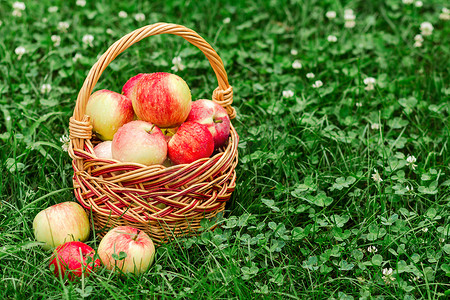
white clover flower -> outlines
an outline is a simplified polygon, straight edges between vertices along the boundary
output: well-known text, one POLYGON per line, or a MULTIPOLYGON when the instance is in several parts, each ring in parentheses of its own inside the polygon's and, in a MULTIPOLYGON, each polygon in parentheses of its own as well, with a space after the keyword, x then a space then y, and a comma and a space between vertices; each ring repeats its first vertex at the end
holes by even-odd
POLYGON ((365 90, 373 90, 375 87, 374 86, 376 82, 376 79, 372 77, 368 77, 363 80, 363 81, 365 85, 366 85, 365 90))
POLYGON ((306 74, 306 77, 310 79, 314 78, 315 76, 315 74, 311 72, 310 72, 306 74))
POLYGON ((56 6, 52 6, 48 8, 48 12, 51 13, 56 13, 58 11, 58 7, 56 6))
POLYGON ((377 170, 378 169, 374 169, 374 172, 376 173, 372 174, 372 179, 376 182, 382 182, 383 180, 377 170))
POLYGON ((408 185, 405 187, 407 192, 410 193, 412 193, 414 191, 414 187, 412 186, 408 186, 408 185))
POLYGON ((327 11, 326 13, 326 17, 329 19, 333 19, 336 18, 336 12, 334 11, 327 11))
POLYGON ((408 5, 412 4, 413 2, 413 0, 402 0, 403 4, 408 5))
POLYGON ((119 17, 122 18, 127 18, 128 15, 127 12, 123 11, 120 11, 118 14, 119 17))
POLYGON ((86 1, 84 0, 77 0, 76 3, 77 6, 84 7, 86 5, 86 1))
POLYGON ((371 253, 375 253, 379 250, 374 246, 369 246, 367 249, 368 252, 371 253))
POLYGON ((68 135, 62 135, 60 138, 60 142, 62 143, 61 148, 62 146, 63 151, 67 152, 69 148, 70 144, 70 139, 68 135))
POLYGON ((361 107, 364 105, 360 102, 358 102, 354 105, 356 105, 356 107, 361 107))
POLYGON ((80 53, 76 53, 72 59, 74 63, 75 62, 82 58, 83 57, 80 53))
POLYGON ((327 38, 328 42, 333 43, 337 42, 337 37, 334 35, 329 35, 327 38))
POLYGON ((428 232, 428 228, 427 227, 423 227, 425 228, 422 228, 422 230, 424 233, 428 232))
POLYGON ((374 130, 378 130, 380 127, 381 126, 377 123, 372 123, 371 125, 371 129, 374 130))
POLYGON ((316 80, 312 86, 314 88, 319 88, 323 86, 323 82, 321 80, 317 80, 317 82, 316 80))
POLYGON ((185 65, 182 64, 182 60, 181 57, 177 56, 172 59, 173 66, 170 68, 175 72, 181 71, 185 69, 185 65))
POLYGON ((432 24, 429 22, 422 22, 420 26, 421 34, 424 36, 428 36, 432 34, 434 28, 432 24))
POLYGON ((224 25, 225 24, 229 24, 231 21, 232 20, 228 17, 224 19, 223 20, 224 25))
POLYGON ((419 42, 417 41, 412 45, 416 48, 422 47, 423 43, 422 45, 422 42, 419 42))
POLYGON ((411 167, 414 171, 417 166, 415 163, 417 160, 415 157, 415 156, 408 155, 407 159, 405 160, 407 161, 406 165, 411 167))
POLYGON ((298 54, 298 50, 296 49, 291 49, 290 53, 292 54, 290 55, 294 55, 294 56, 298 54))
POLYGON ((138 13, 137 15, 136 13, 134 17, 136 21, 141 22, 139 21, 144 21, 145 19, 145 15, 142 13, 138 13))
POLYGON ((19 10, 15 9, 14 11, 13 9, 12 16, 16 17, 20 17, 22 16, 22 12, 19 10))
POLYGON ((442 243, 446 242, 445 241, 445 238, 439 238, 439 242, 442 243))
POLYGON ((450 20, 450 10, 444 7, 443 9, 442 7, 442 11, 439 16, 439 19, 446 21, 450 20))
POLYGON ((416 1, 415 4, 415 6, 419 8, 423 6, 423 2, 421 1, 416 1))
POLYGON ((49 83, 45 84, 42 84, 41 88, 40 89, 40 90, 42 94, 46 94, 50 92, 52 88, 51 84, 47 84, 49 83))
POLYGON ((356 22, 354 21, 346 21, 344 25, 346 28, 354 28, 356 26, 356 22))
POLYGON ((292 68, 295 69, 301 69, 302 67, 302 65, 300 61, 299 60, 295 60, 292 64, 292 68))
POLYGON ((43 23, 47 23, 48 19, 47 18, 43 18, 42 21, 43 23))
POLYGON ((345 9, 344 11, 344 15, 354 15, 354 13, 352 9, 345 9))
POLYGON ((60 46, 61 38, 59 35, 52 35, 51 38, 52 42, 53 42, 55 47, 56 47, 60 46))
POLYGON ((13 9, 16 10, 22 11, 26 9, 26 7, 24 3, 22 2, 14 2, 13 5, 13 9))
POLYGON ((18 57, 18 59, 19 61, 26 52, 26 49, 22 46, 20 46, 15 49, 15 53, 18 57))
POLYGON ((110 35, 114 35, 114 31, 110 28, 107 28, 106 31, 106 33, 110 35))
POLYGON ((59 22, 58 25, 58 30, 62 32, 66 32, 67 30, 70 26, 68 22, 59 22))
POLYGON ((418 42, 422 43, 424 40, 422 35, 420 34, 416 34, 418 35, 415 35, 414 39, 417 43, 418 42))
POLYGON ((382 270, 382 274, 385 275, 381 278, 385 281, 386 284, 390 284, 392 282, 396 280, 394 276, 393 278, 393 269, 391 268, 388 269, 386 268, 382 270))
POLYGON ((294 92, 291 90, 285 90, 282 92, 283 98, 292 98, 294 96, 294 92))
POLYGON ((82 41, 85 44, 92 47, 94 45, 92 45, 94 38, 92 35, 88 34, 87 34, 83 36, 82 41))

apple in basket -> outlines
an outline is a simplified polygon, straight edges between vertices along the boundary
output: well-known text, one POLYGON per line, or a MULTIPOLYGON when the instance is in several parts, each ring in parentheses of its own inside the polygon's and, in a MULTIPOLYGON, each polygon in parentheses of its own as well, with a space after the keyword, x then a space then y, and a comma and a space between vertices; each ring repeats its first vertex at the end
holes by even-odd
POLYGON ((148 270, 154 260, 155 254, 155 248, 151 239, 144 231, 128 226, 119 226, 111 230, 104 236, 99 245, 98 250, 99 257, 104 265, 110 270, 117 269, 124 273, 140 274, 148 270))
POLYGON ((112 159, 112 148, 111 150, 112 145, 112 141, 105 141, 100 143, 94 147, 94 152, 97 157, 103 159, 112 159))
POLYGON ((139 119, 156 125, 161 128, 169 128, 178 126, 185 121, 191 108, 191 95, 189 87, 183 79, 176 75, 162 72, 157 73, 143 74, 137 79, 129 79, 132 81, 126 83, 124 88, 126 93, 130 95, 134 111, 139 119), (129 93, 127 85, 131 86, 131 90, 129 93))
POLYGON ((73 241, 85 241, 89 238, 90 226, 88 217, 84 209, 78 204, 74 202, 64 202, 62 203, 51 206, 37 214, 33 221, 33 229, 36 240, 40 242, 44 242, 43 248, 46 250, 56 247, 66 242, 73 241))
POLYGON ((171 161, 176 164, 187 164, 202 158, 210 157, 214 150, 214 140, 212 135, 206 126, 195 122, 184 122, 179 128, 174 136, 170 140, 168 144, 168 155, 171 161))
POLYGON ((72 281, 83 276, 86 277, 102 264, 98 258, 94 260, 94 249, 84 243, 76 241, 71 241, 58 246, 54 251, 52 258, 49 264, 50 268, 53 269, 55 276, 64 278, 67 274, 68 279, 72 281))
POLYGON ((114 136, 112 143, 112 158, 124 162, 132 162, 146 165, 161 164, 163 163, 167 156, 167 143, 162 132, 158 127, 151 123, 139 120, 135 120, 124 125, 120 128, 114 136))
POLYGON ((210 100, 201 99, 193 102, 191 110, 188 117, 186 121, 190 121, 199 123, 204 125, 208 128, 212 135, 214 139, 214 145, 216 149, 224 145, 228 139, 230 131, 230 120, 228 115, 225 109, 220 105, 210 100))
POLYGON ((143 75, 146 75, 143 73, 141 73, 129 79, 125 84, 122 89, 122 94, 124 95, 131 100, 136 98, 135 96, 136 88, 136 84, 143 75))
POLYGON ((133 120, 134 114, 131 100, 125 96, 108 90, 99 90, 91 95, 87 104, 86 111, 86 115, 90 116, 93 127, 93 130, 100 139, 105 140, 112 140, 114 135, 121 126, 133 120))

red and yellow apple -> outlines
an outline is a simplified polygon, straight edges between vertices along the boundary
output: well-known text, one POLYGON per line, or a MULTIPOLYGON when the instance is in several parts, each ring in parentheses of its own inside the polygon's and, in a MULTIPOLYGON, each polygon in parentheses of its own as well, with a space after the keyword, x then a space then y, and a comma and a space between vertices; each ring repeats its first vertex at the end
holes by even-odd
POLYGON ((56 247, 68 241, 85 241, 88 239, 90 231, 90 226, 88 217, 84 209, 78 204, 74 202, 64 202, 49 207, 36 215, 33 221, 33 228, 35 237, 37 241, 45 243, 42 247, 46 250, 56 247))
POLYGON ((146 121, 156 125, 161 128, 167 128, 176 127, 185 121, 191 108, 191 95, 189 87, 183 79, 176 75, 162 72, 156 73, 144 74, 138 79, 136 83, 130 83, 130 86, 135 85, 134 90, 131 94, 136 93, 132 96, 132 105, 138 119, 146 121))
POLYGON ((100 143, 94 147, 94 151, 95 155, 99 158, 106 159, 112 159, 112 152, 111 148, 112 144, 112 141, 105 141, 100 143))
POLYGON ((144 231, 128 226, 119 226, 111 230, 104 236, 99 245, 98 250, 99 257, 104 265, 110 270, 118 269, 124 273, 140 274, 148 270, 154 260, 155 254, 155 248, 151 239, 144 231))
POLYGON ((224 145, 228 139, 230 131, 230 120, 228 115, 225 109, 220 105, 210 100, 201 99, 193 102, 191 110, 188 117, 186 121, 190 121, 199 123, 204 125, 208 128, 212 135, 214 139, 215 150, 216 149, 224 145))
POLYGON ((131 100, 125 96, 108 90, 99 90, 91 95, 87 104, 86 111, 86 115, 90 116, 93 127, 93 130, 100 139, 105 140, 112 140, 114 135, 121 126, 133 120, 134 114, 131 100))
POLYGON ((202 158, 210 157, 214 150, 214 140, 212 135, 206 126, 195 122, 184 122, 179 128, 174 136, 170 140, 168 144, 168 155, 171 161, 176 164, 187 164, 202 158))
POLYGON ((161 130, 153 124, 144 121, 136 120, 123 125, 114 136, 112 143, 112 158, 124 162, 132 162, 146 165, 161 164, 163 163, 167 156, 167 143, 161 130))
POLYGON ((136 88, 135 90, 136 84, 143 75, 146 75, 143 73, 141 73, 129 79, 125 84, 122 89, 122 94, 128 98, 132 101, 135 99, 135 94, 136 88))
POLYGON ((54 266, 54 271, 55 276, 64 278, 67 274, 68 279, 72 281, 83 276, 85 277, 89 276, 91 272, 100 267, 101 263, 99 259, 94 259, 94 249, 84 243, 76 241, 71 241, 58 246, 53 253, 52 259, 49 264, 49 266, 54 266))

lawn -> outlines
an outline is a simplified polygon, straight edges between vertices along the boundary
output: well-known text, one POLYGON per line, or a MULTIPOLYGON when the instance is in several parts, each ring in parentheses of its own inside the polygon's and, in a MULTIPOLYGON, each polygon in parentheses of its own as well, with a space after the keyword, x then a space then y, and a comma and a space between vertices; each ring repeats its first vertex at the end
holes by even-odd
MULTIPOLYGON (((450 40, 449 12, 442 1, 375 0, 371 1, 298 0, 210 1, 25 1, 24 5, 2 0, 0 7, 0 299, 249 299, 442 299, 450 296, 450 96, 449 76, 450 40), (220 228, 158 247, 155 264, 141 276, 120 276, 103 268, 89 278, 74 283, 59 281, 48 268, 51 252, 42 250, 33 235, 32 222, 37 213, 48 206, 65 201, 73 201, 71 160, 60 139, 67 134, 77 95, 90 68, 111 44, 134 29, 156 22, 177 23, 195 30, 214 47, 223 60, 233 89, 237 116, 233 123, 240 137, 237 186, 224 214, 212 222, 220 222, 220 228)), ((204 55, 180 37, 164 35, 146 39, 128 49, 107 68, 96 87, 120 91, 127 79, 140 72, 175 72, 189 84, 194 99, 210 98, 218 83, 204 55), (180 57, 182 67, 172 70, 174 57, 180 57)), ((91 235, 88 244, 96 249, 100 241, 91 235)))

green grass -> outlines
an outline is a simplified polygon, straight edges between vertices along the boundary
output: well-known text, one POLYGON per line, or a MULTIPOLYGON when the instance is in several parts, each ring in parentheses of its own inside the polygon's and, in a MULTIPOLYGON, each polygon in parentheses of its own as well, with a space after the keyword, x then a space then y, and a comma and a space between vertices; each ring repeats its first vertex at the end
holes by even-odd
MULTIPOLYGON (((12 17, 12 1, 0 1, 0 226, 0 298, 23 299, 80 299, 143 299, 185 298, 190 299, 305 299, 435 299, 448 297, 450 288, 450 248, 449 59, 449 22, 438 18, 444 2, 428 1, 420 8, 397 1, 231 1, 227 4, 211 1, 110 1, 92 1, 82 8, 69 1, 28 1, 21 17, 12 17), (73 200, 71 159, 61 148, 60 137, 67 133, 77 94, 90 68, 110 44, 132 30, 157 21, 179 23, 195 30, 211 43, 222 58, 235 92, 234 103, 238 114, 233 123, 240 136, 237 187, 217 230, 159 247, 155 264, 144 275, 120 277, 104 269, 80 283, 60 282, 48 269, 50 253, 42 250, 33 237, 32 220, 39 211, 56 203, 73 200), (435 28, 430 36, 424 36, 423 47, 414 47, 414 36, 420 33, 420 23, 430 21, 435 28), (344 11, 352 7, 356 16, 354 28, 344 28, 344 11), (375 89, 367 91, 364 81, 368 76, 376 79, 375 89), (94 35, 93 47, 82 44, 84 34, 94 35), (70 22, 66 33, 57 30, 60 21, 70 22), (415 169, 405 161, 409 154, 417 157, 415 169), (14 49, 22 45, 27 51, 19 60, 14 49), (331 9, 337 12, 337 18, 329 21, 324 14, 331 9), (134 19, 135 13, 144 13, 147 20, 139 22, 134 19), (41 85, 51 83, 51 92, 41 93, 41 85), (51 35, 61 35, 60 45, 56 48, 51 35), (302 63, 302 69, 292 69, 292 63, 297 59, 302 63), (376 169, 383 181, 377 182, 371 178, 376 169), (327 35, 336 35, 337 43, 327 42, 327 35), (294 97, 282 97, 285 90, 293 90, 294 97), (317 79, 324 83, 319 89, 311 87, 317 79), (117 15, 122 9, 129 14, 124 20, 117 15), (51 5, 59 6, 56 13, 47 12, 51 5), (76 52, 83 56, 76 61, 72 60, 76 52), (310 71, 316 75, 314 79, 305 77, 310 71), (383 276, 390 267, 393 274, 383 276)), ((187 68, 177 73, 191 86, 193 98, 210 98, 217 83, 204 55, 178 36, 150 37, 132 47, 114 61, 101 77, 97 87, 119 91, 128 78, 140 72, 170 71, 173 57, 180 56, 187 68)), ((99 241, 91 237, 89 244, 96 249, 99 241)))

